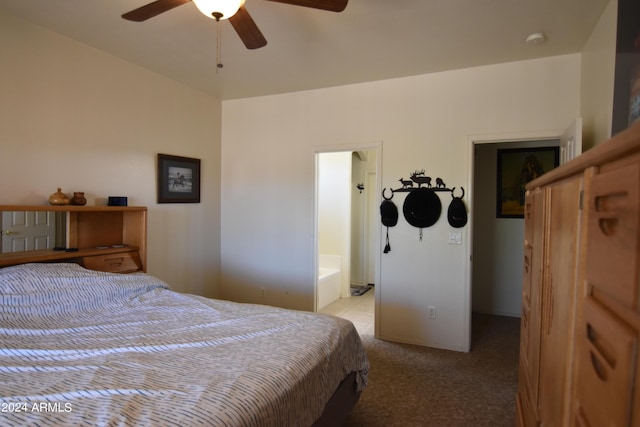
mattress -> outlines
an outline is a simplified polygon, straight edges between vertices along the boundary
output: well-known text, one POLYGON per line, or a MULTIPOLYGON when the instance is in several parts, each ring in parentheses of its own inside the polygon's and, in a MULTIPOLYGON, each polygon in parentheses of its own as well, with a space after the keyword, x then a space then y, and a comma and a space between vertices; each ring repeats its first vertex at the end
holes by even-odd
POLYGON ((146 425, 283 426, 310 426, 317 419, 341 381, 351 373, 355 373, 357 390, 362 391, 366 385, 369 364, 359 337, 351 322, 332 316, 252 304, 242 304, 174 292, 165 282, 144 273, 125 275, 91 271, 74 264, 27 264, 0 269, 0 426, 45 425, 77 425, 142 426, 146 425))

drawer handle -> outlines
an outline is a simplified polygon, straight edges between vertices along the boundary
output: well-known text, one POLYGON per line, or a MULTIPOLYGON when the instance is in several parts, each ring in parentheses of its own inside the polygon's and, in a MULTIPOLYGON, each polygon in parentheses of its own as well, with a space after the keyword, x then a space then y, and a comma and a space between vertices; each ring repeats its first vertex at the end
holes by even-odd
POLYGON ((596 373, 596 374, 601 381, 606 382, 607 380, 607 374, 605 369, 603 365, 593 351, 590 351, 590 356, 592 364, 593 367, 596 373))
POLYGON ((123 257, 119 257, 117 258, 111 258, 105 259, 105 262, 117 262, 121 263, 125 260, 124 259, 123 257))
POLYGON ((616 232, 619 220, 615 213, 623 211, 628 205, 629 194, 625 191, 603 195, 596 196, 594 200, 594 207, 596 212, 603 216, 598 219, 598 225, 602 232, 607 236, 612 236, 616 232), (606 213, 610 214, 605 216, 606 213))
MULTIPOLYGON (((587 337, 589 341, 597 351, 604 359, 609 366, 613 369, 616 365, 616 361, 610 346, 607 342, 602 339, 602 338, 592 326, 591 324, 587 323, 587 337)), ((593 360, 593 353, 592 358, 593 360)))
POLYGON ((595 212, 606 212, 619 211, 623 209, 628 205, 629 193, 626 191, 619 191, 619 192, 595 196, 595 212))
POLYGON ((599 226, 599 227, 603 234, 607 236, 611 236, 615 234, 617 227, 618 223, 618 219, 616 218, 602 218, 598 220, 599 226))

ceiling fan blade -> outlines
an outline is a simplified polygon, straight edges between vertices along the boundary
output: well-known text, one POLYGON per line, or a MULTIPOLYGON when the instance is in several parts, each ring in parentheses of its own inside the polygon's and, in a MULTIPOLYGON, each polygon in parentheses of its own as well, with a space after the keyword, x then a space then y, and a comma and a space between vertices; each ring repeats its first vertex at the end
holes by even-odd
POLYGON ((247 49, 256 49, 264 46, 268 43, 250 15, 243 5, 241 6, 237 13, 229 18, 230 22, 247 49))
POLYGON ((122 15, 122 18, 132 21, 139 22, 145 21, 160 14, 190 1, 192 0, 158 0, 128 12, 122 15))
POLYGON ((336 12, 341 12, 347 7, 348 0, 266 0, 268 1, 277 2, 287 4, 300 6, 324 10, 336 12))

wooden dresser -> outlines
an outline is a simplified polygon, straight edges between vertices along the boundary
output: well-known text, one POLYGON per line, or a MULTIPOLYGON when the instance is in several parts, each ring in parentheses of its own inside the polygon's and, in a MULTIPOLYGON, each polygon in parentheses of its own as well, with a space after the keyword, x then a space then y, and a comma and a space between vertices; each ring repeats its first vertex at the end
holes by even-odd
POLYGON ((517 426, 640 426, 640 357, 638 350, 640 329, 640 123, 529 184, 525 204, 525 231, 519 380, 517 396, 517 426))
MULTIPOLYGON (((35 213, 61 213, 59 221, 64 222, 62 228, 64 236, 59 236, 55 239, 62 241, 65 248, 74 248, 70 251, 48 249, 19 252, 0 253, 0 267, 31 262, 58 262, 67 261, 79 263, 87 268, 95 270, 122 273, 129 273, 139 271, 146 271, 147 207, 118 206, 34 206, 8 205, 0 207, 0 212, 35 213)), ((11 232, 7 224, 3 224, 3 233, 11 232)))

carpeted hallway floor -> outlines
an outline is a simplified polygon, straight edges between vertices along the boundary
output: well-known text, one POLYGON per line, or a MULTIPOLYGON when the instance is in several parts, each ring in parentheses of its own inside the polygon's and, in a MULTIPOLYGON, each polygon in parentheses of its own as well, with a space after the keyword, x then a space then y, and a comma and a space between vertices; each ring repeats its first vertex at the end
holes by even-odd
POLYGON ((469 353, 441 350, 377 340, 371 335, 361 335, 371 366, 368 385, 346 423, 346 427, 437 426, 454 427, 483 426, 498 427, 515 425, 515 397, 517 385, 520 318, 515 318, 473 314, 472 349, 469 353))

